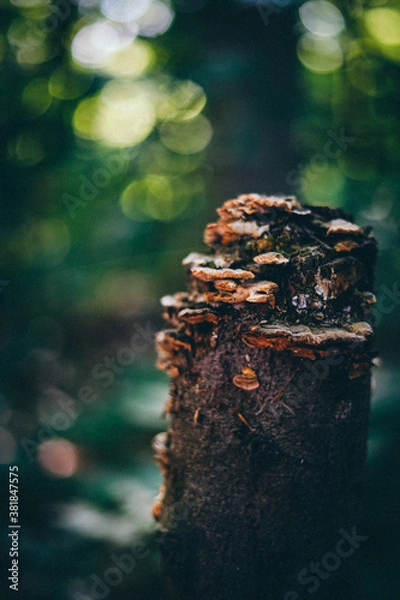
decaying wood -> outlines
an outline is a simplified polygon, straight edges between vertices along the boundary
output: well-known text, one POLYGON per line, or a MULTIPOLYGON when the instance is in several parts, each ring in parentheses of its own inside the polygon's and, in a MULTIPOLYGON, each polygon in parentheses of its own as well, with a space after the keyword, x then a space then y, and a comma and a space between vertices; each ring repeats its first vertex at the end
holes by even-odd
MULTIPOLYGON (((188 274, 188 291, 164 298, 162 302, 169 328, 157 335, 159 366, 171 376, 171 394, 166 408, 170 421, 168 432, 155 440, 156 459, 163 473, 163 485, 152 511, 162 532, 161 545, 168 598, 190 600, 292 600, 308 597, 311 584, 302 582, 301 575, 312 561, 319 561, 334 548, 342 530, 351 531, 356 526, 366 442, 370 389, 373 296, 372 289, 376 244, 368 229, 357 226, 342 211, 301 205, 295 198, 247 194, 225 203, 218 211, 219 220, 205 228, 205 242, 211 247, 208 254, 191 253, 183 262, 188 274)), ((341 559, 340 567, 325 578, 318 576, 319 587, 312 597, 339 600, 359 598, 353 558, 341 559)))

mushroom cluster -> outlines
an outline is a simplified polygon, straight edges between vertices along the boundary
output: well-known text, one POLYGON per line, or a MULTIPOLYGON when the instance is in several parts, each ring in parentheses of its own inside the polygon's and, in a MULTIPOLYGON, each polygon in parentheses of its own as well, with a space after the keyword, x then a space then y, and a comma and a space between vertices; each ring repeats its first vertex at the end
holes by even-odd
POLYGON ((375 241, 367 228, 361 228, 340 210, 333 210, 326 207, 304 207, 293 197, 263 196, 256 194, 247 194, 226 202, 217 210, 219 220, 206 226, 204 239, 211 249, 209 254, 192 253, 182 262, 188 269, 190 301, 199 304, 211 304, 216 307, 222 303, 241 308, 244 303, 264 304, 272 322, 275 317, 271 309, 275 309, 280 321, 285 314, 291 322, 306 312, 310 321, 321 321, 321 315, 333 323, 350 321, 349 313, 356 313, 360 318, 367 307, 362 297, 362 293, 371 289, 369 262, 375 257, 375 241))
MULTIPOLYGON (((188 277, 188 291, 163 298, 164 316, 174 329, 160 333, 157 339, 160 366, 173 377, 190 367, 191 357, 217 344, 218 330, 226 319, 239 319, 242 339, 248 345, 288 350, 296 354, 313 358, 324 355, 333 348, 351 342, 365 342, 370 338, 374 297, 372 290, 372 268, 376 253, 376 243, 368 228, 358 227, 344 211, 325 207, 303 206, 292 196, 265 196, 257 194, 245 194, 226 202, 217 211, 219 219, 205 228, 204 241, 209 247, 209 253, 192 252, 183 261, 188 277)), ((242 373, 237 380, 251 386, 255 381, 246 381, 246 374, 242 373)))
MULTIPOLYGON (((163 314, 169 327, 157 334, 158 364, 171 378, 170 398, 165 409, 171 420, 171 429, 154 440, 155 458, 165 478, 153 508, 154 519, 167 523, 175 502, 175 490, 187 485, 185 467, 189 456, 187 440, 201 440, 192 456, 197 461, 198 447, 208 448, 210 438, 216 440, 216 432, 232 432, 231 442, 236 453, 238 436, 265 433, 267 452, 271 452, 271 439, 286 420, 290 419, 290 439, 297 407, 293 408, 296 374, 320 358, 326 367, 333 367, 326 397, 330 397, 338 372, 342 378, 342 389, 369 371, 371 365, 372 311, 375 300, 372 277, 376 253, 376 243, 368 228, 359 227, 344 212, 326 207, 303 206, 293 197, 266 196, 247 194, 226 202, 217 211, 219 219, 205 228, 204 240, 210 249, 204 253, 192 252, 183 260, 188 282, 187 290, 162 298, 163 314)), ((352 413, 345 402, 336 409, 337 418, 344 422, 352 413)), ((360 380, 360 389, 368 388, 360 380)), ((281 443, 287 443, 282 434, 281 443)))

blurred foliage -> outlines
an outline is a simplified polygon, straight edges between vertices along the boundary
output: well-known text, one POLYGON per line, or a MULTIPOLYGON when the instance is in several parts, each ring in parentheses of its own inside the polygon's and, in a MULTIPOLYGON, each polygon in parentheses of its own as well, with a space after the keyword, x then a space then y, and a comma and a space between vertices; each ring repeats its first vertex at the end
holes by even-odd
MULTIPOLYGON (((88 600, 122 552, 134 557, 135 569, 102 593, 120 600, 133 597, 156 600, 161 592, 150 507, 161 478, 151 456, 150 439, 166 426, 161 413, 167 394, 167 380, 155 371, 151 335, 160 326, 158 297, 184 286, 180 258, 201 244, 201 231, 221 201, 245 191, 297 193, 305 202, 340 206, 353 213, 361 224, 372 224, 381 248, 377 277, 377 290, 394 289, 399 279, 399 187, 400 13, 398 5, 389 1, 350 1, 230 0, 215 2, 203 0, 1 0, 0 9, 1 232, 0 269, 1 332, 0 462, 20 464, 23 578, 20 591, 25 600, 88 600), (135 555, 131 544, 145 544, 135 555)), ((391 479, 400 462, 395 424, 398 416, 395 344, 400 328, 397 295, 378 315, 378 345, 389 363, 382 372, 373 406, 364 522, 372 541, 366 550, 365 599, 396 598, 398 542, 394 537, 399 491, 391 479)), ((8 543, 2 527, 1 551, 6 553, 8 543)))
MULTIPOLYGON (((397 281, 400 267, 398 226, 400 214, 398 199, 400 192, 399 181, 400 155, 398 148, 400 133, 399 109, 400 105, 400 12, 397 2, 343 2, 309 1, 299 7, 297 55, 303 67, 301 73, 304 109, 297 117, 293 129, 296 146, 301 156, 310 156, 310 148, 314 151, 309 160, 291 177, 291 181, 300 188, 301 195, 306 201, 341 206, 355 215, 360 224, 373 226, 380 248, 380 260, 377 271, 377 290, 386 281, 397 281), (326 145, 329 140, 341 138, 336 147, 326 145)), ((381 325, 386 335, 399 326, 398 314, 393 309, 381 325)))

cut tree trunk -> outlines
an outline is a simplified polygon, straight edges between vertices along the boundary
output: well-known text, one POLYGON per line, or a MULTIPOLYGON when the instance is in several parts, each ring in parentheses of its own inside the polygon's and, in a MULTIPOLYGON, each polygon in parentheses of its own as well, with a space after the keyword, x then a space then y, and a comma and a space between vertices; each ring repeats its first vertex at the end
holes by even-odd
POLYGON ((343 212, 322 207, 302 207, 294 198, 267 197, 250 194, 225 203, 219 211, 219 221, 206 227, 205 242, 212 248, 209 254, 192 253, 184 262, 188 271, 188 291, 163 298, 164 314, 171 328, 158 333, 159 366, 171 375, 171 394, 165 411, 170 415, 170 429, 156 437, 153 445, 165 479, 152 512, 159 523, 159 536, 168 598, 190 600, 294 600, 308 597, 337 600, 360 598, 356 565, 357 553, 365 538, 357 527, 369 412, 372 329, 372 273, 377 246, 368 229, 359 228, 343 212))

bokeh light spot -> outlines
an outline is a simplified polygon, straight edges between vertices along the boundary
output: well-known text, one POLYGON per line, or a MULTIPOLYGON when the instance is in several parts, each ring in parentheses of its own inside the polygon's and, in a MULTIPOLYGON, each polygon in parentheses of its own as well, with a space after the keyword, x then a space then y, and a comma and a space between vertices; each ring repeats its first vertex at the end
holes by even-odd
POLYGON ((172 220, 176 217, 187 207, 188 200, 178 195, 174 195, 171 185, 167 177, 159 175, 149 175, 146 179, 148 193, 146 199, 145 210, 148 215, 154 219, 164 221, 172 220))
POLYGON ((381 53, 387 57, 397 62, 400 62, 400 11, 390 8, 374 8, 365 12, 364 21, 366 29, 375 44, 381 53))
POLYGON ((321 74, 330 73, 339 69, 343 63, 343 53, 339 43, 336 39, 320 37, 310 33, 302 36, 298 42, 297 47, 297 54, 299 59, 304 66, 311 71, 321 74))
POLYGON ((147 145, 139 159, 140 171, 148 173, 157 173, 182 174, 191 173, 196 170, 201 166, 203 159, 202 155, 198 153, 191 155, 180 155, 179 159, 175 153, 167 148, 157 140, 147 145))
POLYGON ((158 106, 158 115, 160 119, 167 120, 182 121, 192 119, 200 113, 206 104, 206 96, 202 88, 193 82, 189 80, 176 83, 172 90, 166 90, 162 96, 158 106))
POLYGON ((366 27, 368 31, 380 44, 389 45, 400 45, 400 12, 390 8, 375 8, 366 11, 364 18, 366 27))
POLYGON ((28 84, 23 91, 21 100, 24 107, 30 115, 36 117, 44 114, 51 104, 52 99, 48 91, 48 81, 45 79, 39 78, 41 79, 35 79, 28 84))
POLYGON ((309 31, 320 36, 333 36, 338 34, 344 29, 345 25, 344 19, 339 9, 330 2, 323 0, 312 0, 302 5, 299 9, 300 20, 309 31))
POLYGON ((174 14, 171 8, 165 4, 156 0, 151 3, 151 4, 146 12, 138 21, 140 35, 147 37, 154 37, 165 33, 171 25, 174 18, 174 14))
POLYGON ((71 50, 74 60, 79 64, 87 68, 96 69, 104 66, 113 54, 127 46, 132 42, 134 35, 119 25, 104 19, 90 24, 83 27, 76 33, 72 41, 71 50))
POLYGON ((160 127, 160 137, 165 146, 170 149, 179 154, 193 154, 201 151, 205 149, 212 139, 213 131, 212 127, 208 119, 202 115, 198 115, 192 120, 180 122, 165 121, 160 127))
POLYGON ((146 221, 150 220, 146 212, 145 206, 146 198, 146 185, 144 180, 134 180, 126 187, 121 196, 120 201, 121 208, 124 215, 133 221, 146 221))
POLYGON ((94 123, 98 108, 98 97, 90 97, 81 101, 75 110, 72 121, 75 132, 79 137, 86 139, 94 139, 94 123))
POLYGON ((107 145, 120 147, 133 146, 141 142, 148 137, 155 125, 156 117, 151 90, 140 84, 133 84, 129 82, 112 81, 105 85, 101 93, 98 113, 95 120, 95 137, 107 145))
POLYGON ((46 32, 33 20, 20 18, 13 21, 8 31, 8 38, 9 42, 12 47, 17 59, 18 63, 22 66, 38 65, 50 59, 54 53, 54 49, 51 51, 47 41, 46 32))
POLYGON ((101 10, 104 15, 114 21, 122 23, 134 21, 144 15, 150 6, 152 0, 102 0, 101 5, 101 10))
POLYGON ((154 52, 149 44, 141 40, 137 40, 129 46, 117 52, 110 57, 104 65, 102 69, 105 73, 114 77, 138 77, 142 75, 153 65, 155 58, 154 52))
POLYGON ((127 147, 136 145, 145 140, 154 128, 156 120, 153 88, 143 83, 135 83, 115 80, 106 84, 99 95, 82 101, 78 106, 74 114, 73 123, 76 134, 83 138, 95 140, 109 146, 116 147, 127 147))
POLYGON ((31 133, 26 132, 20 134, 17 138, 10 142, 8 149, 8 153, 10 157, 25 166, 33 166, 40 163, 44 159, 45 153, 43 147, 39 140, 31 133))
POLYGON ((75 73, 62 64, 54 70, 49 81, 49 92, 53 97, 64 100, 68 100, 77 98, 83 95, 89 88, 92 82, 92 77, 87 75, 83 76, 83 75, 75 73))
POLYGON ((120 201, 122 212, 130 219, 134 221, 140 221, 153 220, 168 221, 173 219, 180 215, 187 207, 190 200, 190 193, 180 193, 181 183, 179 179, 171 181, 167 176, 154 174, 150 174, 144 179, 131 182, 124 191, 121 197, 120 201))
POLYGON ((318 170, 312 163, 303 171, 301 179, 301 192, 304 199, 311 204, 325 204, 334 207, 340 206, 344 203, 342 193, 345 184, 345 180, 339 168, 335 165, 326 165, 324 169, 318 170))
POLYGON ((79 457, 77 449, 73 444, 66 440, 61 438, 44 441, 38 448, 37 452, 39 464, 52 475, 61 478, 69 478, 77 472, 79 464, 79 457))
POLYGON ((381 186, 378 190, 370 206, 360 211, 360 215, 367 221, 381 221, 390 218, 390 213, 393 207, 393 199, 385 194, 385 191, 384 186, 381 186))

